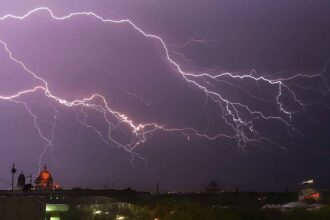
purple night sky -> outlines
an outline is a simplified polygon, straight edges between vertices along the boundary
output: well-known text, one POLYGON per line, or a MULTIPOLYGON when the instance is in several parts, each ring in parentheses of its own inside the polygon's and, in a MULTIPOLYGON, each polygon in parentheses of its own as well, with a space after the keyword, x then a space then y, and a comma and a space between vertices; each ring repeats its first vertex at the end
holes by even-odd
MULTIPOLYGON (((249 190, 283 190, 287 187, 294 188, 298 182, 314 177, 321 188, 330 187, 330 166, 328 161, 330 156, 330 69, 327 65, 330 54, 330 6, 329 0, 318 0, 301 3, 293 0, 117 0, 51 0, 36 1, 32 0, 0 1, 0 179, 10 180, 10 167, 15 161, 17 169, 33 175, 46 163, 56 182, 65 188, 76 187, 102 188, 106 185, 110 188, 132 188, 140 190, 155 190, 156 182, 160 183, 161 190, 181 190, 185 191, 203 189, 211 180, 215 180, 223 189, 232 189, 236 186, 249 190), (93 12, 93 16, 82 13, 66 18, 70 13, 93 12), (39 7, 44 7, 23 18, 18 18, 39 7), (127 18, 132 22, 112 22, 127 18), (99 94, 90 100, 84 99, 94 94, 99 94), (113 20, 103 22, 100 18, 113 20), (24 94, 18 94, 23 91, 31 91, 24 94)), ((8 188, 7 184, 0 180, 0 189, 8 188)))

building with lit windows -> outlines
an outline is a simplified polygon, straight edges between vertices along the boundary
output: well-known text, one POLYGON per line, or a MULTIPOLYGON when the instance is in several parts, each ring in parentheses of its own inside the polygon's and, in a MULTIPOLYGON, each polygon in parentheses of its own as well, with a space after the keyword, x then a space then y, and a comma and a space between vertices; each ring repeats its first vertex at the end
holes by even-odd
POLYGON ((122 220, 127 218, 122 213, 129 211, 132 207, 129 202, 135 200, 139 194, 136 191, 129 188, 121 190, 107 189, 86 189, 80 188, 66 189, 62 189, 58 184, 54 184, 54 178, 45 165, 44 168, 32 182, 32 175, 26 177, 22 171, 17 179, 17 184, 14 190, 0 190, 0 220, 24 220, 28 219, 39 220, 71 220, 72 215, 79 216, 77 219, 86 220, 99 218, 114 219, 122 220))
POLYGON ((52 190, 59 189, 61 188, 59 184, 54 184, 53 182, 53 178, 51 174, 47 169, 46 164, 44 167, 44 170, 41 171, 37 177, 34 182, 35 184, 34 188, 37 190, 52 190))
POLYGON ((35 189, 41 189, 45 190, 48 189, 52 189, 53 187, 53 179, 51 174, 47 169, 46 165, 45 164, 44 170, 41 171, 36 179, 34 183, 35 183, 35 189))

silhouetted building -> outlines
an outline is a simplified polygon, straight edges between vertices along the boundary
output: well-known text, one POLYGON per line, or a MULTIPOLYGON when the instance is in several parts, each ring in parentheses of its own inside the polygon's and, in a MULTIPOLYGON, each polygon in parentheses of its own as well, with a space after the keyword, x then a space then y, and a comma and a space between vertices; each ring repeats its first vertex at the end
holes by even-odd
POLYGON ((211 181, 206 190, 208 193, 217 193, 219 190, 217 183, 215 181, 211 181))
POLYGON ((24 174, 23 173, 22 171, 21 173, 18 177, 17 185, 17 189, 23 190, 22 189, 24 188, 26 179, 24 174))

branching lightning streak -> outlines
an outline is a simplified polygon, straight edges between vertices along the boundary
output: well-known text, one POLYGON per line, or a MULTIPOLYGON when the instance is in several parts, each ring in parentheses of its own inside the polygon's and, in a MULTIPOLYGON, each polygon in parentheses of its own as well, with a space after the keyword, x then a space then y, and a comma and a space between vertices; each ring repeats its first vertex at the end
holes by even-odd
MULTIPOLYGON (((37 115, 33 113, 29 107, 26 102, 22 101, 17 101, 12 99, 9 101, 11 101, 17 104, 22 104, 26 110, 28 114, 32 117, 33 121, 34 128, 35 128, 42 140, 46 142, 46 145, 44 145, 43 149, 39 156, 39 163, 38 161, 39 168, 39 172, 40 172, 42 165, 42 159, 46 152, 48 147, 52 146, 54 136, 52 135, 52 137, 51 138, 47 138, 45 134, 44 134, 42 130, 38 125, 38 119, 37 115)), ((53 129, 56 125, 54 121, 52 128, 52 133, 53 135, 54 133, 53 129)))
POLYGON ((207 47, 211 47, 215 45, 217 42, 217 40, 200 39, 199 39, 192 38, 190 39, 185 43, 182 45, 181 45, 177 47, 182 48, 189 46, 190 44, 197 43, 201 44, 207 47))
POLYGON ((122 90, 129 96, 131 96, 135 98, 146 105, 148 108, 151 104, 152 106, 152 102, 144 100, 143 98, 135 94, 130 92, 123 88, 122 90))
POLYGON ((80 124, 90 129, 97 134, 103 143, 109 147, 118 147, 131 155, 131 159, 130 161, 133 167, 134 165, 133 161, 134 163, 135 158, 138 158, 142 160, 147 164, 147 162, 142 156, 135 152, 130 149, 117 141, 111 137, 111 129, 112 129, 111 125, 112 125, 110 121, 109 122, 106 116, 106 114, 108 112, 103 112, 104 118, 104 119, 107 123, 108 127, 108 133, 107 137, 104 136, 101 131, 94 126, 89 124, 88 123, 88 115, 84 110, 83 105, 80 110, 80 112, 83 116, 83 119, 80 119, 76 111, 76 117, 80 124))
MULTIPOLYGON (((165 59, 187 83, 204 93, 207 99, 218 105, 221 112, 221 117, 226 125, 233 130, 231 134, 220 133, 215 135, 209 135, 193 128, 171 128, 151 122, 137 124, 126 115, 111 108, 103 95, 98 94, 94 94, 86 98, 69 101, 53 94, 48 87, 48 82, 30 69, 20 60, 13 55, 6 42, 0 40, 0 43, 4 48, 11 60, 20 66, 35 79, 41 84, 28 90, 20 91, 15 94, 8 96, 0 96, 1 100, 13 101, 24 105, 34 122, 34 126, 42 139, 46 142, 48 147, 52 145, 54 136, 49 139, 44 136, 37 123, 37 116, 32 113, 26 103, 16 100, 21 96, 38 91, 42 91, 45 96, 61 105, 71 108, 80 107, 84 119, 77 120, 84 126, 94 131, 107 146, 112 146, 119 147, 132 155, 132 160, 136 157, 144 160, 145 159, 133 150, 139 145, 145 142, 148 136, 157 131, 170 132, 178 132, 185 135, 189 141, 192 135, 210 140, 214 140, 222 137, 236 140, 238 145, 244 150, 248 144, 258 144, 267 143, 284 148, 281 144, 264 136, 254 128, 254 120, 275 120, 279 121, 289 129, 295 132, 300 133, 289 120, 295 112, 289 109, 280 101, 284 93, 291 96, 296 103, 305 109, 305 104, 300 100, 292 89, 285 83, 300 77, 307 78, 322 78, 325 86, 329 93, 330 88, 322 74, 308 75, 298 74, 285 78, 278 78, 274 79, 261 76, 255 76, 252 74, 243 74, 243 75, 227 73, 216 74, 202 73, 197 74, 184 71, 178 62, 171 57, 170 51, 165 42, 161 37, 154 34, 147 33, 130 20, 126 19, 118 20, 106 19, 92 12, 76 12, 60 17, 56 16, 51 9, 44 7, 40 7, 30 11, 22 16, 17 16, 10 14, 0 17, 0 21, 4 21, 8 19, 22 20, 35 13, 42 11, 47 11, 52 18, 58 21, 67 20, 76 16, 90 16, 102 22, 120 24, 127 24, 146 38, 157 41, 163 50, 165 59), (236 79, 245 80, 243 79, 253 80, 257 83, 262 82, 277 88, 277 92, 274 96, 280 115, 271 115, 258 110, 253 109, 247 105, 239 102, 233 102, 214 89, 202 84, 203 81, 208 80, 215 82, 220 82, 224 77, 228 77, 234 80, 236 79), (125 146, 114 139, 111 135, 112 124, 108 119, 108 115, 114 117, 118 122, 123 123, 130 128, 135 137, 135 141, 125 146), (108 132, 106 137, 100 130, 87 123, 87 114, 84 110, 85 108, 94 110, 103 114, 105 122, 108 127, 108 132), (242 116, 243 112, 248 112, 252 119, 246 119, 242 116), (97 99, 103 104, 93 104, 97 99)), ((241 87, 237 86, 252 98, 257 98, 241 87)), ((56 116, 53 125, 53 134, 56 126, 56 116)))

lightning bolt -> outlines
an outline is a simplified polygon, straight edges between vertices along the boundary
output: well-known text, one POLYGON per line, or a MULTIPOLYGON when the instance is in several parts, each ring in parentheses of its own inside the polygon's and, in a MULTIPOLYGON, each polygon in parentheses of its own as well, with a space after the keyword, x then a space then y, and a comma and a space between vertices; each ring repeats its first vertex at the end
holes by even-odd
MULTIPOLYGON (((15 57, 6 42, 0 39, 0 43, 10 59, 19 66, 34 79, 39 82, 39 85, 27 90, 20 91, 14 94, 6 96, 0 96, 1 100, 14 102, 23 105, 33 120, 34 127, 39 134, 41 138, 46 144, 43 152, 40 157, 39 164, 46 148, 54 145, 55 131, 57 116, 54 116, 54 121, 52 125, 52 137, 46 137, 41 129, 38 125, 38 118, 21 98, 28 94, 33 94, 37 92, 42 92, 46 97, 60 105, 74 109, 78 120, 81 125, 91 130, 109 147, 117 147, 132 155, 132 162, 136 157, 145 161, 143 157, 134 151, 138 145, 146 142, 149 137, 157 132, 169 132, 178 133, 184 135, 188 141, 193 137, 204 138, 211 141, 221 138, 234 139, 239 147, 244 150, 250 145, 273 145, 285 149, 286 147, 269 137, 263 135, 262 132, 256 129, 255 122, 260 121, 271 123, 273 121, 278 121, 285 126, 288 131, 299 135, 301 132, 292 124, 291 120, 296 111, 289 109, 282 100, 285 97, 289 97, 299 106, 304 110, 307 106, 315 103, 305 103, 295 92, 294 87, 306 90, 313 90, 313 88, 305 88, 293 83, 294 80, 301 78, 313 79, 317 78, 322 80, 325 90, 318 90, 318 91, 329 95, 330 88, 325 77, 324 72, 310 75, 298 73, 287 77, 279 77, 275 78, 259 75, 254 71, 247 73, 212 73, 206 72, 194 73, 184 70, 181 65, 170 55, 170 50, 166 43, 160 36, 148 33, 128 19, 115 20, 104 18, 92 12, 76 12, 60 17, 55 15, 51 9, 46 7, 39 7, 28 12, 22 16, 18 16, 10 14, 0 17, 0 22, 11 19, 18 20, 23 20, 33 14, 43 11, 47 12, 53 20, 62 21, 81 16, 89 16, 102 22, 116 24, 127 24, 133 29, 146 38, 158 43, 169 66, 172 67, 187 84, 194 87, 205 95, 205 100, 204 108, 206 108, 209 102, 217 105, 219 111, 219 115, 223 122, 230 130, 230 132, 224 133, 209 134, 191 127, 179 128, 173 128, 162 125, 156 122, 136 123, 127 115, 112 108, 106 100, 106 97, 100 94, 92 94, 91 96, 70 101, 56 95, 49 89, 47 81, 32 70, 22 61, 15 57), (239 90, 254 100, 264 103, 273 103, 277 106, 278 114, 274 115, 261 111, 242 102, 233 101, 222 93, 215 85, 223 84, 239 90), (267 85, 274 90, 274 100, 266 100, 254 94, 244 87, 233 82, 247 80, 254 81, 256 85, 262 83, 267 85), (132 135, 132 142, 127 144, 122 144, 112 136, 112 131, 116 125, 114 124, 124 124, 129 130, 132 135), (105 134, 99 129, 88 122, 88 115, 86 109, 101 113, 107 126, 107 134, 105 134)), ((187 46, 194 42, 208 44, 208 42, 192 39, 182 46, 187 46)), ((207 121, 212 121, 209 117, 207 121)))
POLYGON ((190 38, 188 41, 181 45, 177 46, 179 48, 184 48, 190 45, 195 43, 196 44, 200 44, 206 47, 212 47, 216 46, 218 40, 204 39, 200 39, 190 38))

